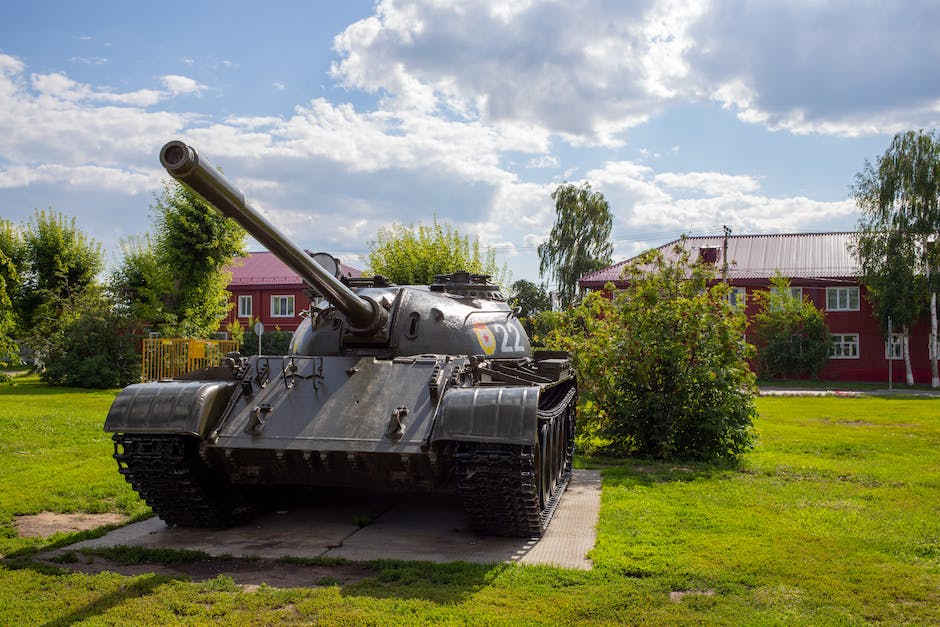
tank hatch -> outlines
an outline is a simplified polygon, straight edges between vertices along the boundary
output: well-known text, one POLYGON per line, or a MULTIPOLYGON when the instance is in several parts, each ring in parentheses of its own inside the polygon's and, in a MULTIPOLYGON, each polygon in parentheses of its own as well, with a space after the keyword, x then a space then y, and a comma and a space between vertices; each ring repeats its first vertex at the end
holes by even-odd
POLYGON ((490 282, 491 275, 474 274, 464 271, 459 271, 451 274, 441 274, 435 275, 433 283, 428 288, 433 292, 443 292, 462 297, 506 302, 506 298, 500 291, 500 287, 490 282))

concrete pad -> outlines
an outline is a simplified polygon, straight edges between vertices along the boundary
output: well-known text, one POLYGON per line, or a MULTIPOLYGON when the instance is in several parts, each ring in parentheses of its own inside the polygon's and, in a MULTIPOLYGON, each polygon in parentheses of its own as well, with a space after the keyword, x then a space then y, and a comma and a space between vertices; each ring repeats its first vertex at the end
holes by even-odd
POLYGON ((187 529, 167 527, 160 519, 154 518, 117 529, 100 538, 80 542, 65 548, 70 550, 121 545, 198 550, 214 556, 273 558, 286 557, 335 557, 358 561, 385 559, 443 562, 462 561, 486 563, 499 562, 519 562, 527 564, 552 564, 568 568, 591 569, 586 553, 594 546, 600 502, 600 475, 597 471, 575 470, 546 535, 540 539, 508 538, 478 535, 471 530, 458 498, 449 494, 418 494, 405 497, 352 490, 327 492, 315 503, 286 511, 267 513, 239 526, 223 529, 187 529), (371 524, 358 525, 371 519, 371 524))

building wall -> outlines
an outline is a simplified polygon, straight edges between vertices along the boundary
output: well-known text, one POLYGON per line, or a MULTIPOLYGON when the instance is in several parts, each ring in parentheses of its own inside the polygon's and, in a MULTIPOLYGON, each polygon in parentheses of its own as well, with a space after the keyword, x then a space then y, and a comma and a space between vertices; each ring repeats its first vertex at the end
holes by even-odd
POLYGON ((294 332, 302 320, 300 313, 310 307, 310 300, 304 293, 303 287, 298 285, 253 285, 249 287, 230 285, 229 290, 232 295, 230 299, 232 306, 226 319, 221 326, 223 330, 227 324, 237 321, 242 327, 247 329, 249 317, 238 317, 238 304, 239 296, 252 296, 252 317, 261 321, 267 330, 278 328, 283 331, 294 332), (294 315, 289 317, 273 316, 271 308, 271 296, 294 296, 294 315))
MULTIPOLYGON (((853 358, 831 358, 819 377, 824 380, 845 381, 888 382, 889 369, 884 336, 878 322, 873 316, 864 286, 846 281, 820 281, 792 280, 790 286, 802 288, 803 295, 811 300, 816 307, 824 312, 827 326, 832 334, 858 334, 858 356, 853 358), (827 306, 827 287, 859 287, 859 307, 857 311, 828 311, 827 306)), ((915 383, 930 384, 930 368, 928 352, 929 338, 929 322, 925 317, 911 330, 910 347, 912 366, 915 383)), ((746 283, 738 282, 734 285, 747 288, 747 315, 750 320, 757 312, 757 306, 753 296, 755 291, 768 289, 770 283, 763 281, 754 281, 746 283)), ((904 359, 893 359, 891 368, 893 381, 900 383, 905 381, 904 359)), ((893 329, 897 333, 901 329, 893 329)))

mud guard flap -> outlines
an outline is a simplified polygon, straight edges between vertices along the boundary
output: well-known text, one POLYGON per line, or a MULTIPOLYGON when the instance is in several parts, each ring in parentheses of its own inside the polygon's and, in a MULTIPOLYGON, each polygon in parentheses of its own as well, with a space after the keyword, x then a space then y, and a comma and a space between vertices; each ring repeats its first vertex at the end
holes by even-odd
POLYGON ((443 397, 441 412, 432 435, 432 440, 487 442, 529 445, 536 442, 538 430, 538 404, 540 388, 536 386, 451 388, 443 397))
POLYGON ((217 422, 227 404, 236 384, 232 381, 171 381, 131 385, 120 392, 111 406, 105 422, 104 432, 135 433, 189 434, 204 436, 217 422))

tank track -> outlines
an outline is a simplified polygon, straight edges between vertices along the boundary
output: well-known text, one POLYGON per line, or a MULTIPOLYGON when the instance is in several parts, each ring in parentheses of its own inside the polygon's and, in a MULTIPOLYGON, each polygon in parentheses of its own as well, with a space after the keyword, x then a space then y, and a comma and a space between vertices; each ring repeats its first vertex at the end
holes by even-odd
POLYGON ((563 438, 563 442, 555 444, 561 447, 563 458, 555 461, 557 477, 550 486, 544 485, 545 479, 538 476, 540 461, 537 446, 468 442, 458 443, 455 455, 457 487, 473 528, 483 534, 519 537, 542 537, 570 480, 574 443, 574 401, 577 392, 573 388, 546 411, 539 411, 540 423, 543 427, 558 425, 555 435, 563 438), (542 490, 548 493, 544 498, 541 494, 542 490))
POLYGON ((211 475, 198 454, 198 440, 190 436, 176 435, 148 435, 115 433, 112 437, 115 444, 114 457, 118 463, 119 471, 161 519, 171 526, 190 527, 220 527, 233 523, 232 513, 238 500, 230 487, 211 475))

